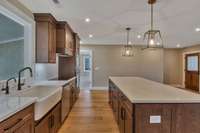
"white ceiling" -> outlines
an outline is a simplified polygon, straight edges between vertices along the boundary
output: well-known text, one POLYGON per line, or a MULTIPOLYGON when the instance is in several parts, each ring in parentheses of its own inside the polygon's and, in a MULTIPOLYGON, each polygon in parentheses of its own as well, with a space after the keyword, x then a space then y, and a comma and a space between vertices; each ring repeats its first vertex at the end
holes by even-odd
MULTIPOLYGON (((51 13, 59 20, 66 20, 71 26, 75 32, 79 33, 83 43, 88 44, 124 44, 126 41, 126 33, 125 28, 128 26, 132 28, 131 37, 131 41, 135 44, 144 44, 143 39, 137 39, 137 34, 143 35, 143 33, 149 29, 150 17, 149 7, 146 0, 59 0, 61 4, 56 6, 51 0, 19 0, 28 8, 33 12, 47 12, 51 13), (92 20, 88 23, 84 22, 84 19, 88 17, 92 20), (93 38, 89 38, 88 34, 92 34, 95 36, 93 38)), ((159 0, 155 7, 155 22, 156 28, 161 30, 164 42, 164 47, 176 47, 177 44, 181 44, 182 47, 198 44, 200 44, 200 33, 195 32, 195 28, 200 26, 200 0, 159 0)))

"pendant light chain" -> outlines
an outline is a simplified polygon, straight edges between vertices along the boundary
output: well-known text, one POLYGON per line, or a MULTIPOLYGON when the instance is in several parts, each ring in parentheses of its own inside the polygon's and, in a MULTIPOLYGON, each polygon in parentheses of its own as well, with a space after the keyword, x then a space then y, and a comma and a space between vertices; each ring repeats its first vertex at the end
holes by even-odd
POLYGON ((160 30, 158 30, 154 29, 154 5, 156 2, 156 0, 149 0, 148 3, 151 7, 149 8, 151 8, 150 12, 151 10, 150 19, 151 23, 150 25, 150 29, 144 33, 144 40, 148 41, 147 42, 147 48, 163 48, 163 41, 160 30))
POLYGON ((153 21, 154 17, 153 14, 154 16, 153 11, 154 11, 153 8, 153 4, 151 4, 151 30, 153 30, 153 26, 154 22, 153 21))

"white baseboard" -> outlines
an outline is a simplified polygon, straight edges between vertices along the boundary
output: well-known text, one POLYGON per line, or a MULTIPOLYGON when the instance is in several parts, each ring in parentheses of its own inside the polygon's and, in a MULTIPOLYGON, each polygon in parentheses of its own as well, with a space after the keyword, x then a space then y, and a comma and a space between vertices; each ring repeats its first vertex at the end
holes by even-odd
POLYGON ((94 86, 94 88, 93 86, 91 90, 108 90, 108 87, 107 86, 103 87, 105 86, 94 86))

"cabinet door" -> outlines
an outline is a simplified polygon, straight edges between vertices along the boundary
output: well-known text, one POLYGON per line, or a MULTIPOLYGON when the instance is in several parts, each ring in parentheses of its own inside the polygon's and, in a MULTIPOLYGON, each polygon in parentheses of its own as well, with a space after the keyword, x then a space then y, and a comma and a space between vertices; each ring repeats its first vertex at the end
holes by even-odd
POLYGON ((52 120, 51 113, 47 115, 35 128, 35 133, 51 133, 51 122, 52 120))
POLYGON ((122 103, 120 101, 119 103, 119 121, 118 119, 119 123, 119 127, 120 133, 125 133, 125 127, 124 114, 124 108, 122 103))
POLYGON ((52 112, 52 117, 51 115, 52 119, 52 133, 57 133, 57 132, 61 125, 61 104, 58 104, 52 112))
POLYGON ((63 90, 62 102, 61 105, 62 103, 61 108, 61 112, 62 122, 63 122, 69 113, 70 111, 70 92, 71 94, 70 90, 70 86, 68 85, 64 87, 63 90))
POLYGON ((49 36, 49 32, 48 28, 49 30, 48 22, 37 22, 36 25, 36 62, 39 63, 48 63, 48 57, 49 59, 48 54, 48 45, 49 39, 48 34, 49 36))
POLYGON ((125 133, 133 133, 133 118, 131 113, 126 109, 124 110, 125 112, 124 111, 125 117, 125 133))
POLYGON ((33 115, 29 115, 24 119, 24 123, 23 126, 22 126, 15 131, 13 132, 16 133, 34 133, 34 128, 33 115))
POLYGON ((119 121, 118 116, 119 118, 118 111, 119 113, 118 109, 119 111, 118 106, 118 98, 114 96, 113 99, 113 110, 115 118, 115 119, 117 122, 118 123, 119 121))
POLYGON ((56 25, 51 23, 49 23, 49 44, 48 42, 49 46, 49 62, 51 63, 55 63, 56 61, 56 25))

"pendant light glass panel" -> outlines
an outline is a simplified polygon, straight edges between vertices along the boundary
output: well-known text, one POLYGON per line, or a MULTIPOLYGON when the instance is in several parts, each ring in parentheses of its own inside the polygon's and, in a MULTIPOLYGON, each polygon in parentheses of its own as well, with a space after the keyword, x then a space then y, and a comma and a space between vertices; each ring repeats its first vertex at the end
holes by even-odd
POLYGON ((133 52, 133 46, 129 45, 127 45, 123 47, 122 56, 126 56, 129 57, 134 55, 133 52))
POLYGON ((134 56, 133 49, 133 47, 130 42, 129 39, 130 32, 131 28, 126 28, 127 32, 127 44, 123 47, 122 52, 122 56, 131 57, 129 56, 134 56))

